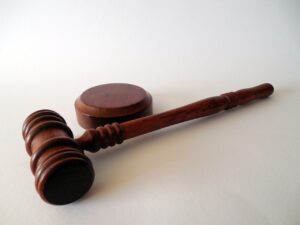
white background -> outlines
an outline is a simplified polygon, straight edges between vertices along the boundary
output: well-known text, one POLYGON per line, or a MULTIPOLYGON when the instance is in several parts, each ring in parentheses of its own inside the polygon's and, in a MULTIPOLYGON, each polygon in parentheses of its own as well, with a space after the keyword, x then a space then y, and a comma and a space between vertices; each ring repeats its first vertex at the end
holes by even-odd
POLYGON ((204 224, 208 225, 223 224, 237 225, 244 224, 266 225, 271 224, 300 224, 300 148, 299 116, 300 110, 300 1, 262 1, 193 1, 189 0, 175 1, 88 1, 30 1, 0 0, 0 145, 1 149, 0 166, 0 225, 120 224, 124 225, 140 224, 183 224, 187 225, 204 224), (96 174, 96 180, 91 190, 84 198, 70 205, 54 206, 44 203, 37 194, 34 187, 34 179, 29 168, 29 157, 26 153, 21 135, 21 127, 26 116, 37 109, 48 108, 55 110, 63 116, 77 136, 84 131, 77 125, 73 104, 77 96, 88 87, 111 82, 125 82, 140 85, 153 94, 155 112, 160 112, 207 97, 267 82, 274 84, 275 94, 270 98, 208 118, 181 124, 134 139, 110 150, 89 155, 93 162, 96 174))

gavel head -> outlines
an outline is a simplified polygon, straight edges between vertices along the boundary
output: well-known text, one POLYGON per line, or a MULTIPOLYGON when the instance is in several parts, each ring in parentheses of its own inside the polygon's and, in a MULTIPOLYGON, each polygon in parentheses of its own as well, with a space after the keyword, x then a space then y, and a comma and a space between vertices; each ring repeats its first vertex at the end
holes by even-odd
POLYGON ((42 199, 49 203, 57 205, 61 205, 70 203, 78 199, 86 193, 90 188, 94 179, 94 170, 90 161, 79 148, 73 138, 73 134, 63 118, 55 112, 50 110, 41 110, 35 112, 28 116, 23 125, 23 137, 25 141, 27 153, 31 156, 30 165, 35 178, 35 185, 38 192, 42 199))

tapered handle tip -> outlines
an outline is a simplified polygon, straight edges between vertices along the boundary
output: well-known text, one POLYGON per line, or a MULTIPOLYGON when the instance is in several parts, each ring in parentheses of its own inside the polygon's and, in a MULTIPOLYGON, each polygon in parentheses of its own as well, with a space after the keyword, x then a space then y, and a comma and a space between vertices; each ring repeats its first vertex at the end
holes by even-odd
POLYGON ((262 84, 254 88, 256 94, 258 98, 264 98, 268 97, 273 94, 274 90, 274 88, 272 84, 268 83, 263 83, 265 84, 262 84))

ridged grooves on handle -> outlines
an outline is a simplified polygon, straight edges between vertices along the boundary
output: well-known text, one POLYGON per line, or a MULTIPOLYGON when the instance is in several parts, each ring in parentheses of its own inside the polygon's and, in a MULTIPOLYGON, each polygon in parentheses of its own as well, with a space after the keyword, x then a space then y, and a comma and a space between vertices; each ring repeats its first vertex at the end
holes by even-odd
POLYGON ((254 100, 267 97, 273 93, 274 89, 271 84, 266 83, 250 88, 244 89, 238 90, 240 91, 226 93, 221 95, 204 99, 181 107, 158 114, 145 117, 123 123, 121 125, 124 131, 124 140, 128 139, 151 132, 156 130, 187 121, 194 119, 211 115, 234 107, 240 105, 242 105, 254 100))
POLYGON ((31 168, 36 180, 35 182, 36 188, 42 198, 46 201, 53 204, 66 204, 75 201, 85 193, 90 187, 94 179, 94 171, 90 160, 83 154, 83 150, 88 150, 92 152, 97 152, 100 148, 104 148, 117 144, 121 144, 124 140, 148 133, 171 125, 214 114, 249 102, 261 98, 265 98, 269 96, 273 93, 274 89, 271 84, 263 84, 255 87, 227 93, 217 96, 201 100, 194 103, 158 114, 134 120, 119 124, 115 123, 92 129, 87 130, 82 136, 74 140, 72 132, 66 124, 63 118, 55 112, 50 110, 41 110, 33 113, 25 120, 22 131, 28 153, 31 157, 31 168), (65 197, 65 193, 69 194, 74 192, 74 195, 65 197), (54 203, 45 197, 47 196, 54 200, 54 203), (76 188, 82 184, 85 184, 80 189, 76 188), (56 178, 55 182, 46 182, 52 180, 56 178), (63 190, 62 194, 58 191, 63 190), (57 173, 60 175, 52 175, 57 173), (52 197, 56 194, 56 198, 52 197), (70 171, 66 173, 62 172, 70 171))
POLYGON ((97 127, 96 129, 90 129, 86 130, 84 134, 82 136, 75 140, 79 147, 83 150, 87 150, 92 152, 96 152, 100 149, 104 149, 108 147, 109 146, 113 146, 117 144, 121 144, 124 140, 122 127, 118 123, 114 123, 112 124, 108 124, 104 126, 97 127))

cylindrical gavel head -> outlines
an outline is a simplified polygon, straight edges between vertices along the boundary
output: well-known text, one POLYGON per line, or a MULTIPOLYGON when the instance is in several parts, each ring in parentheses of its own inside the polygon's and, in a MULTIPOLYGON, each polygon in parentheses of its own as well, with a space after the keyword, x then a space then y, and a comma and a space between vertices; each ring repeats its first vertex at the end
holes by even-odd
POLYGON ((49 203, 59 205, 70 203, 78 199, 86 193, 90 188, 94 179, 94 171, 91 162, 78 147, 73 138, 72 132, 62 117, 54 111, 48 110, 41 110, 35 112, 28 116, 23 125, 23 137, 25 141, 27 151, 31 158, 30 165, 35 178, 35 186, 42 199, 49 203))

